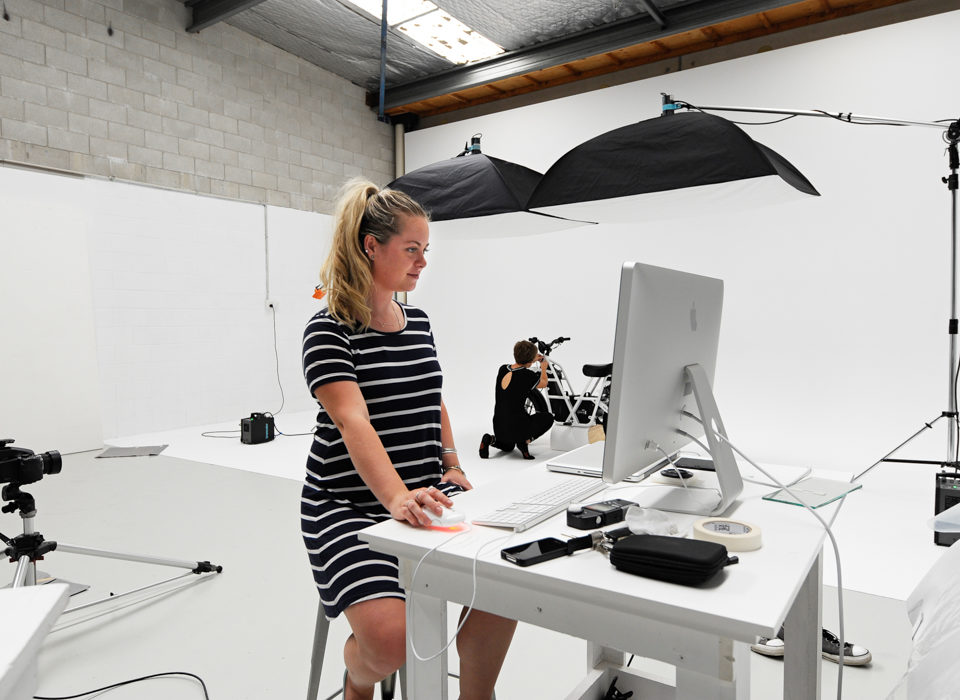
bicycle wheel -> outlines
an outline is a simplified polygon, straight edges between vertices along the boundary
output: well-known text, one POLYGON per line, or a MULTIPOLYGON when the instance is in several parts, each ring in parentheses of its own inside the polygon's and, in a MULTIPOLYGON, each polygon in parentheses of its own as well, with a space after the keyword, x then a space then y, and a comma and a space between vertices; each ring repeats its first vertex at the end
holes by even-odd
POLYGON ((610 397, 610 382, 607 381, 602 390, 600 398, 600 406, 598 410, 596 419, 597 423, 603 427, 606 432, 608 416, 608 410, 604 407, 609 407, 610 397))
POLYGON ((526 412, 531 415, 538 412, 544 412, 548 410, 547 404, 546 400, 540 392, 536 390, 531 390, 527 396, 524 405, 526 412))

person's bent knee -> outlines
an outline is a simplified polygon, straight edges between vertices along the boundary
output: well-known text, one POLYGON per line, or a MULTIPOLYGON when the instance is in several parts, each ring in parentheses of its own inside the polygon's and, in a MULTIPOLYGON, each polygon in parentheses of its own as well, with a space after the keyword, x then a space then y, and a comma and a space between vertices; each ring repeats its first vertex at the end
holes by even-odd
POLYGON ((405 606, 402 600, 390 598, 383 598, 362 602, 349 607, 346 612, 351 625, 358 652, 369 672, 381 679, 388 676, 405 663, 406 644, 405 621, 405 606))
POLYGON ((358 639, 359 647, 369 668, 383 679, 396 671, 404 664, 406 655, 406 644, 405 625, 402 620, 400 624, 385 621, 382 626, 364 639, 358 639))

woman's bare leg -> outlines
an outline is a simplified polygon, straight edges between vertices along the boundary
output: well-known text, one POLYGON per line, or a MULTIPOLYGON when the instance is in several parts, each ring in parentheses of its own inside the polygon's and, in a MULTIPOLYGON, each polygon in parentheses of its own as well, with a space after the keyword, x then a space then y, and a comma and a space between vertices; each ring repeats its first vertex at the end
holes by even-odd
POLYGON ((457 645, 460 661, 460 700, 491 700, 495 684, 516 628, 516 621, 477 610, 473 610, 458 637, 457 645))
POLYGON ((404 663, 406 650, 405 619, 405 602, 397 598, 380 598, 354 604, 347 608, 345 614, 353 632, 344 645, 344 660, 349 674, 344 700, 371 700, 377 683, 398 669, 404 663))

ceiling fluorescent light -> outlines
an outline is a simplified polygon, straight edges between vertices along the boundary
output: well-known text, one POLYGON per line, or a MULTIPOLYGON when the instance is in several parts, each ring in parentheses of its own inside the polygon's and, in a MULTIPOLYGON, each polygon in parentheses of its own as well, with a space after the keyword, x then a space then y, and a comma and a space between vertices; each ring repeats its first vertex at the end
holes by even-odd
MULTIPOLYGON (((428 13, 438 9, 436 5, 428 0, 388 0, 388 25, 396 26, 411 19, 428 13)), ((348 0, 353 4, 379 20, 382 12, 382 0, 348 0)))
MULTIPOLYGON (((453 17, 447 12, 428 0, 388 0, 388 24, 400 30, 414 41, 456 64, 463 64, 488 58, 504 52, 501 47, 453 17)), ((348 0, 353 4, 377 19, 381 18, 382 0, 348 0)))
POLYGON ((465 25, 445 11, 439 9, 428 14, 402 23, 398 28, 414 40, 454 63, 461 64, 492 57, 503 52, 502 48, 474 30, 465 25))

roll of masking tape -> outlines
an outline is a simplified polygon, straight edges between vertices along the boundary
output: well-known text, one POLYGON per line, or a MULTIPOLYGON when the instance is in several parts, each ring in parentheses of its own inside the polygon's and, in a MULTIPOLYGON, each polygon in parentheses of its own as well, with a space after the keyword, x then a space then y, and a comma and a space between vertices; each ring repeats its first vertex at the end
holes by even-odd
POLYGON ((720 518, 706 518, 695 522, 693 528, 693 538, 723 544, 728 551, 741 552, 756 550, 762 546, 761 532, 758 527, 744 522, 720 518))

